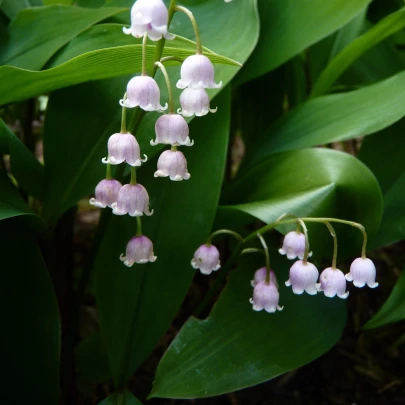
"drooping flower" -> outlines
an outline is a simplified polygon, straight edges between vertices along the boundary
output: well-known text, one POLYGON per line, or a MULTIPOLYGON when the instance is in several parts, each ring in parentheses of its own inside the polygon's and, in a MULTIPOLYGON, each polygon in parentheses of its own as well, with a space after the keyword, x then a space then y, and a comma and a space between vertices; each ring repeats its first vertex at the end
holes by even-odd
POLYGON ((300 295, 305 291, 310 295, 315 295, 317 292, 316 284, 319 276, 319 272, 315 266, 311 263, 307 262, 305 263, 301 260, 294 263, 290 270, 289 275, 289 279, 285 283, 286 286, 292 286, 293 293, 300 295))
POLYGON ((354 286, 361 288, 367 284, 370 288, 375 288, 380 284, 375 281, 376 277, 376 268, 374 264, 370 259, 366 258, 359 257, 353 261, 350 267, 350 272, 345 275, 346 281, 353 281, 354 286))
POLYGON ((219 252, 217 248, 213 245, 203 244, 195 251, 194 256, 191 262, 192 267, 196 269, 200 269, 202 274, 208 275, 212 273, 212 271, 217 271, 220 267, 219 252))
POLYGON ((113 165, 120 164, 125 161, 132 166, 140 166, 142 162, 146 162, 147 158, 145 154, 144 160, 140 158, 140 150, 139 145, 135 138, 132 134, 128 133, 116 133, 111 135, 108 141, 108 157, 102 159, 102 163, 109 163, 113 165))
POLYGON ((197 55, 188 56, 184 61, 181 67, 181 79, 177 83, 177 87, 180 89, 185 89, 186 87, 195 88, 220 88, 222 85, 222 80, 220 83, 216 84, 214 79, 215 73, 214 67, 209 58, 203 55, 197 55))
MULTIPOLYGON (((260 282, 265 281, 266 277, 267 270, 265 266, 255 271, 254 279, 251 282, 251 286, 254 287, 260 282)), ((277 281, 276 276, 273 270, 270 270, 270 282, 276 285, 278 289, 278 285, 277 281)))
POLYGON ((189 117, 193 115, 200 116, 205 116, 208 112, 215 113, 217 110, 217 108, 213 109, 210 108, 210 102, 209 97, 205 90, 201 88, 193 89, 195 88, 187 88, 180 94, 180 103, 182 108, 177 109, 178 114, 181 114, 185 117, 189 117))
MULTIPOLYGON (((301 261, 303 259, 305 252, 305 235, 300 232, 293 231, 286 234, 284 239, 282 248, 278 250, 281 255, 286 255, 288 259, 292 260, 298 257, 301 261)), ((309 252, 308 258, 312 255, 312 252, 309 252)))
POLYGON ((100 181, 96 187, 95 192, 95 198, 91 198, 89 202, 90 204, 100 208, 111 207, 117 200, 118 195, 119 191, 122 186, 120 182, 116 180, 112 179, 105 179, 100 181))
POLYGON ((131 216, 141 216, 144 214, 149 216, 153 214, 153 210, 149 212, 149 196, 146 190, 142 185, 138 184, 133 185, 131 184, 127 184, 122 186, 118 193, 117 202, 112 204, 113 214, 119 215, 123 215, 128 214, 131 216))
POLYGON ((253 292, 253 297, 249 301, 253 306, 253 310, 258 311, 265 309, 266 312, 272 313, 276 312, 276 310, 280 311, 284 308, 279 306, 279 293, 277 288, 275 284, 271 282, 267 284, 265 281, 259 281, 255 286, 253 292))
POLYGON ((150 239, 145 236, 136 236, 131 238, 127 245, 125 257, 122 253, 120 259, 126 266, 131 267, 134 263, 143 264, 149 262, 153 262, 158 258, 154 254, 153 249, 153 245, 150 239))
POLYGON ((151 140, 150 143, 153 146, 160 144, 167 144, 175 146, 191 146, 195 143, 189 139, 189 128, 187 123, 185 119, 181 115, 177 114, 169 114, 171 113, 160 116, 155 124, 156 141, 151 140))
POLYGON ((139 107, 146 111, 162 111, 167 110, 168 106, 167 102, 164 107, 160 105, 160 90, 158 85, 154 79, 148 76, 135 76, 128 82, 126 95, 126 99, 120 100, 120 105, 129 108, 139 107))
POLYGON ((339 298, 346 299, 350 293, 346 289, 346 280, 344 275, 341 270, 329 267, 322 271, 320 278, 320 282, 317 286, 317 291, 323 291, 326 297, 334 297, 336 294, 339 298))
POLYGON ((167 150, 163 152, 160 156, 158 160, 157 165, 158 170, 154 173, 154 177, 170 177, 170 180, 176 181, 187 180, 191 177, 187 170, 187 162, 185 157, 182 152, 178 151, 167 150))
POLYGON ((123 32, 128 35, 131 35, 137 38, 143 37, 146 33, 151 41, 155 41, 159 40, 163 37, 170 40, 175 37, 167 32, 168 26, 168 11, 162 0, 137 0, 132 7, 131 12, 131 27, 128 28, 124 27, 123 32))

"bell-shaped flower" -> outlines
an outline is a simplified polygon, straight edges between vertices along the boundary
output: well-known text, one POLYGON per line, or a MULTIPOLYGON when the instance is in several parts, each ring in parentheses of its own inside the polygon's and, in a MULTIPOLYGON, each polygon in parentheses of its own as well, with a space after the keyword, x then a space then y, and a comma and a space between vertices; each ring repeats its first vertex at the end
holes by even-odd
MULTIPOLYGON (((281 255, 286 255, 288 259, 292 260, 298 257, 301 261, 303 259, 305 252, 305 235, 300 232, 293 231, 286 234, 284 239, 282 248, 278 250, 281 255)), ((308 258, 312 255, 312 252, 309 252, 308 258)))
POLYGON ((112 179, 105 179, 100 181, 96 187, 95 192, 95 198, 91 198, 89 202, 90 204, 100 208, 111 207, 113 203, 117 201, 119 191, 122 186, 120 182, 116 180, 112 179))
POLYGON ((181 79, 177 83, 177 87, 180 89, 185 89, 186 87, 197 88, 220 88, 222 85, 222 81, 216 85, 214 78, 215 74, 214 67, 209 58, 203 55, 197 55, 188 56, 184 61, 181 67, 181 79))
POLYGON ((213 271, 217 271, 220 267, 219 252, 217 248, 213 245, 203 244, 195 251, 194 256, 191 262, 192 267, 196 269, 200 269, 201 274, 210 275, 213 271))
POLYGON ((140 148, 138 143, 136 139, 132 134, 128 133, 116 133, 109 137, 108 144, 108 157, 102 159, 102 163, 108 163, 114 165, 120 164, 125 161, 132 166, 140 166, 142 162, 146 162, 147 160, 146 154, 142 160, 140 157, 140 148))
POLYGON ((158 170, 154 173, 154 177, 170 177, 170 180, 176 181, 187 180, 191 177, 187 170, 187 162, 185 157, 182 152, 178 151, 167 150, 163 152, 160 156, 158 160, 157 165, 158 170))
POLYGON ((376 268, 374 264, 370 259, 366 258, 359 257, 353 261, 350 267, 350 272, 345 275, 347 281, 353 281, 354 286, 361 288, 367 284, 370 288, 375 288, 380 284, 375 281, 376 277, 376 268))
POLYGON ((187 88, 180 94, 180 100, 181 108, 177 109, 178 114, 181 114, 185 117, 189 117, 194 115, 199 116, 205 116, 208 112, 215 113, 217 110, 217 108, 213 109, 210 108, 210 102, 209 97, 206 91, 202 88, 187 88))
POLYGON ((271 282, 267 283, 264 281, 259 281, 255 286, 253 292, 253 297, 249 301, 253 306, 253 310, 258 311, 265 309, 266 312, 272 313, 276 312, 276 310, 280 311, 284 308, 279 306, 279 293, 277 288, 275 284, 271 282))
POLYGON ((160 105, 160 90, 158 85, 154 79, 148 76, 136 76, 129 81, 127 87, 126 98, 119 101, 121 106, 129 108, 139 107, 146 111, 163 111, 167 109, 168 106, 167 102, 164 107, 160 105))
POLYGON ((131 184, 127 184, 122 186, 118 193, 117 202, 112 204, 113 214, 119 215, 123 215, 128 214, 131 216, 141 216, 144 214, 149 216, 153 214, 153 210, 149 212, 149 196, 146 190, 142 185, 138 184, 133 185, 131 184))
POLYGON ((169 40, 175 37, 167 32, 168 26, 168 11, 162 0, 137 0, 132 7, 131 12, 131 27, 128 28, 124 27, 123 32, 128 35, 132 35, 137 38, 143 37, 146 33, 151 41, 161 40, 162 36, 169 40))
MULTIPOLYGON (((263 267, 255 271, 254 279, 251 282, 251 286, 254 287, 260 282, 265 281, 266 277, 267 271, 266 267, 263 267)), ((270 270, 270 282, 276 285, 277 289, 278 285, 277 281, 276 276, 273 270, 270 270)))
POLYGON ((290 269, 289 275, 289 279, 285 283, 286 286, 292 286, 293 293, 300 295, 305 291, 310 295, 316 295, 317 291, 317 287, 316 286, 319 275, 319 272, 315 266, 311 263, 307 262, 305 263, 301 260, 299 260, 293 264, 293 265, 290 269))
POLYGON ((323 291, 326 297, 334 297, 336 294, 339 298, 346 299, 350 293, 346 289, 346 280, 344 275, 342 271, 338 269, 329 267, 322 271, 320 278, 320 283, 316 285, 318 291, 323 291))
POLYGON ((153 262, 158 258, 154 254, 153 249, 153 245, 150 239, 145 236, 136 236, 131 238, 127 245, 125 257, 122 253, 120 259, 126 266, 131 267, 134 263, 143 264, 149 262, 153 262))
POLYGON ((177 114, 165 114, 158 118, 155 124, 156 141, 151 140, 150 143, 153 146, 160 144, 167 144, 175 146, 191 146, 195 143, 189 139, 189 128, 187 123, 185 119, 181 115, 177 114))

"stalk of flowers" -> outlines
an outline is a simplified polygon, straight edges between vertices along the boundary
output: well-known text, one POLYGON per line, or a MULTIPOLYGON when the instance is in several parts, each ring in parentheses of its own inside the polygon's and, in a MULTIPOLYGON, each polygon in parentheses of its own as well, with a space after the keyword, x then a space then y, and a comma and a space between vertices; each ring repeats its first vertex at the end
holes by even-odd
MULTIPOLYGON (((300 295, 305 292, 310 295, 315 295, 319 292, 323 292, 325 296, 331 298, 336 296, 343 299, 347 298, 349 293, 346 289, 346 281, 352 281, 355 287, 363 287, 367 284, 371 288, 377 287, 375 266, 371 260, 366 257, 367 235, 364 227, 360 224, 350 221, 333 218, 299 218, 289 214, 285 214, 274 222, 265 226, 244 238, 230 230, 219 230, 212 234, 205 245, 200 246, 195 253, 192 262, 193 267, 200 269, 203 274, 208 274, 219 269, 220 257, 218 250, 211 246, 212 239, 219 234, 230 234, 239 238, 239 243, 231 257, 226 264, 224 269, 227 274, 240 253, 249 253, 260 252, 265 254, 266 260, 266 266, 256 270, 251 284, 254 289, 253 296, 250 300, 255 311, 265 310, 269 312, 275 312, 282 309, 279 305, 279 294, 276 274, 270 267, 269 252, 263 237, 265 233, 272 230, 277 226, 284 224, 296 224, 296 230, 286 234, 283 244, 279 250, 280 254, 286 255, 289 260, 298 259, 289 270, 289 279, 285 282, 286 286, 291 286, 294 294, 300 295), (312 254, 309 250, 308 233, 305 222, 322 223, 327 227, 334 241, 333 257, 331 266, 323 270, 320 276, 317 267, 307 260, 312 254), (338 244, 336 232, 332 226, 333 222, 344 224, 354 227, 361 231, 363 238, 361 257, 355 259, 350 266, 350 272, 345 275, 337 266, 337 258, 338 244), (243 245, 251 241, 258 236, 264 249, 250 248, 242 250, 243 245)), ((204 303, 199 308, 204 308, 204 303)), ((222 281, 226 274, 221 277, 222 281)))

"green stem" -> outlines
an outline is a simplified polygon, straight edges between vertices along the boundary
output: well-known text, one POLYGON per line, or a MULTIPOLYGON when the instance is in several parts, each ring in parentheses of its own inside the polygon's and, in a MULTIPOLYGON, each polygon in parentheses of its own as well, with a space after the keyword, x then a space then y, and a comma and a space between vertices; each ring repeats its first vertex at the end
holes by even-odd
POLYGON ((147 35, 145 32, 142 43, 142 76, 146 76, 147 74, 147 66, 146 53, 147 35))
POLYGON ((307 228, 303 220, 299 218, 297 218, 297 224, 300 224, 301 227, 305 236, 305 250, 303 259, 303 263, 306 264, 307 262, 308 257, 309 253, 309 244, 308 233, 307 228))
POLYGON ((108 163, 106 165, 106 178, 107 180, 111 180, 113 178, 112 175, 112 170, 111 165, 112 164, 108 163))
POLYGON ((188 9, 182 6, 177 6, 174 10, 182 12, 187 15, 190 20, 192 24, 195 35, 196 43, 196 53, 199 55, 203 54, 202 53, 202 49, 200 36, 198 26, 192 12, 188 9))
MULTIPOLYGON (((127 133, 126 118, 126 107, 124 106, 122 106, 121 124, 121 131, 119 131, 123 134, 127 133)), ((125 92, 123 99, 123 101, 125 101, 127 97, 127 95, 125 92)))
POLYGON ((268 284, 270 283, 270 259, 268 247, 262 235, 261 236, 259 232, 257 235, 263 247, 265 255, 266 263, 266 274, 265 283, 268 284))
POLYGON ((136 218, 137 224, 137 231, 136 236, 142 236, 142 226, 141 217, 137 216, 136 218))
POLYGON ((159 62, 164 63, 168 61, 176 61, 180 63, 183 63, 184 61, 184 59, 179 57, 173 56, 166 56, 168 57, 164 57, 159 60, 161 61, 159 62))
POLYGON ((338 246, 337 235, 334 229, 330 223, 328 222, 325 223, 325 224, 329 230, 331 235, 332 235, 334 242, 334 248, 332 262, 332 269, 336 269, 337 261, 337 256, 338 246))
POLYGON ((209 237, 207 241, 208 246, 209 245, 211 244, 214 237, 221 234, 228 234, 236 238, 239 242, 243 242, 243 238, 236 232, 229 230, 225 229, 221 229, 212 233, 209 237))
POLYGON ((131 166, 131 174, 130 183, 131 185, 135 185, 137 184, 136 175, 136 168, 135 166, 131 166))
POLYGON ((264 250, 256 248, 246 248, 241 251, 241 255, 243 254, 256 253, 265 254, 264 250))
POLYGON ((173 114, 175 112, 174 107, 174 100, 172 88, 169 76, 165 67, 161 62, 155 62, 155 65, 159 67, 161 70, 166 82, 168 92, 169 104, 169 114, 173 114))

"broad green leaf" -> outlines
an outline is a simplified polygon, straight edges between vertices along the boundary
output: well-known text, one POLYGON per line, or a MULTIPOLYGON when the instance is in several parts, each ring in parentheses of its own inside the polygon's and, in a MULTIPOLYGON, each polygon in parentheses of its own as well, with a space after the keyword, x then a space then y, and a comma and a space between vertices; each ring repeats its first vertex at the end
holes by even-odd
POLYGON ((93 25, 115 14, 125 11, 125 9, 108 7, 97 9, 90 9, 61 5, 54 5, 27 9, 19 13, 16 19, 9 25, 6 40, 1 43, 0 52, 0 64, 5 65, 5 64, 21 68, 35 70, 40 70, 55 52, 81 32, 93 25), (28 31, 31 35, 26 35, 28 31))
MULTIPOLYGON (((43 0, 43 2, 45 6, 59 4, 67 5, 71 5, 76 2, 75 1, 75 0, 43 0)), ((83 7, 87 7, 82 5, 81 5, 83 7)))
POLYGON ((122 392, 120 393, 114 394, 105 399, 98 404, 100 405, 142 405, 141 403, 132 393, 128 392, 122 392))
POLYGON ((179 183, 171 182, 167 179, 153 179, 153 173, 156 169, 156 159, 138 174, 139 182, 146 187, 151 198, 151 206, 155 214, 142 220, 143 231, 153 242, 157 261, 147 265, 135 265, 131 268, 126 268, 119 259, 119 255, 124 252, 128 240, 136 233, 135 219, 113 216, 108 226, 96 260, 96 288, 102 335, 109 359, 116 386, 122 386, 153 349, 175 315, 183 300, 194 273, 190 265, 190 260, 197 245, 207 237, 214 217, 219 196, 226 157, 229 129, 229 91, 224 91, 215 100, 222 113, 208 116, 200 120, 194 120, 190 126, 190 132, 195 139, 195 146, 185 151, 191 176, 190 180, 179 183))
POLYGON ((10 19, 14 19, 20 11, 21 11, 29 7, 33 7, 42 6, 42 0, 3 0, 1 3, 1 9, 10 19))
POLYGON ((239 265, 231 275, 228 284, 213 309, 208 319, 202 320, 191 318, 184 325, 166 352, 158 367, 154 384, 150 397, 181 398, 198 398, 218 395, 255 385, 297 368, 315 359, 330 349, 340 337, 345 323, 345 308, 342 300, 325 298, 319 294, 315 297, 306 295, 296 296, 283 285, 288 276, 288 263, 277 255, 272 262, 280 284, 280 304, 284 306, 284 310, 275 314, 253 312, 249 299, 252 295, 251 279, 256 269, 263 266, 262 262, 253 259, 245 260, 243 265, 239 265))
POLYGON ((75 351, 75 356, 78 381, 78 385, 81 390, 85 391, 87 387, 93 384, 105 382, 111 378, 111 371, 109 365, 109 363, 100 333, 94 333, 87 337, 80 342, 75 351))
POLYGON ((397 12, 392 14, 385 18, 364 34, 355 40, 338 54, 328 65, 321 74, 314 86, 309 97, 315 97, 327 92, 330 87, 343 72, 364 53, 370 48, 401 29, 405 26, 405 7, 397 12))
MULTIPOLYGON (((93 191, 94 187, 104 174, 105 168, 99 163, 105 155, 108 137, 119 130, 119 122, 121 114, 118 102, 125 90, 129 76, 120 78, 87 84, 54 93, 50 98, 45 120, 44 137, 44 155, 48 181, 48 191, 45 198, 43 212, 46 219, 51 221, 58 217, 62 212, 93 191), (61 157, 68 156, 61 165, 61 157)), ((229 56, 243 63, 252 49, 257 32, 257 24, 254 0, 247 1, 237 7, 231 7, 233 20, 229 20, 230 14, 228 5, 224 3, 223 7, 218 7, 216 0, 212 0, 195 7, 193 11, 198 18, 201 35, 205 39, 204 44, 220 53, 225 52, 229 56), (215 9, 216 24, 234 32, 234 37, 218 36, 210 28, 214 24, 212 15, 215 9), (241 24, 248 19, 249 24, 241 24)), ((158 147, 152 148, 148 142, 154 137, 154 123, 158 116, 157 114, 147 114, 137 135, 142 151, 150 158, 160 150, 158 147)), ((225 86, 236 73, 237 69, 233 66, 216 65, 216 81, 222 80, 225 86)), ((132 75, 140 69, 140 57, 133 53, 133 47, 119 47, 128 48, 127 57, 123 64, 128 71, 133 69, 132 75)), ((174 84, 179 74, 179 66, 167 68, 174 84)), ((116 70, 123 58, 112 58, 109 75, 116 70)), ((161 99, 166 100, 165 84, 160 74, 157 79, 161 89, 161 99)), ((93 78, 103 68, 104 64, 94 63, 93 78)), ((176 32, 187 36, 188 28, 183 32, 181 26, 177 25, 176 32)), ((211 97, 219 91, 209 91, 211 97)), ((185 20, 182 25, 189 26, 189 21, 185 20)), ((150 52, 147 60, 153 60, 150 52)), ((73 74, 81 74, 81 68, 73 74)), ((176 92, 176 103, 178 104, 178 92, 176 92)), ((169 48, 167 55, 173 54, 169 48)), ((105 49, 106 53, 114 49, 105 49)))
POLYGON ((294 109, 268 129, 265 134, 265 139, 251 159, 255 161, 277 152, 313 146, 368 135, 389 126, 404 116, 405 112, 403 106, 405 102, 405 71, 401 73, 378 83, 355 91, 325 96, 310 100, 294 109))
POLYGON ((401 321, 405 319, 405 271, 402 272, 391 293, 388 299, 376 314, 364 325, 363 329, 370 329, 386 325, 395 322, 401 321))
POLYGON ((259 42, 253 54, 238 77, 238 83, 242 83, 264 74, 282 64, 305 49, 338 29, 347 23, 369 4, 372 0, 331 0, 327 1, 321 0, 260 0, 259 6, 261 25, 261 30, 259 42))
POLYGON ((371 169, 377 178, 384 194, 384 213, 381 224, 376 235, 370 240, 370 246, 376 248, 397 242, 405 238, 405 210, 404 208, 405 200, 403 191, 405 186, 405 165, 402 152, 403 146, 403 136, 405 128, 405 122, 402 120, 386 129, 365 139, 359 154, 359 158, 371 169))
POLYGON ((19 185, 29 194, 40 200, 43 195, 45 177, 45 172, 43 167, 39 162, 26 147, 11 131, 4 122, 0 118, 0 153, 9 154, 10 156, 11 170, 19 185))
POLYGON ((103 6, 105 2, 105 0, 77 0, 77 5, 81 7, 88 7, 95 8, 103 6))
MULTIPOLYGON (((371 235, 377 231, 382 215, 382 195, 376 179, 367 167, 357 159, 350 155, 333 150, 325 149, 305 149, 278 154, 268 158, 259 164, 245 171, 225 189, 221 203, 222 209, 241 211, 257 218, 266 223, 272 222, 281 215, 287 212, 302 216, 329 216, 357 221, 363 224, 371 235)), ((359 248, 352 239, 359 240, 360 234, 344 227, 346 231, 345 241, 340 245, 353 246, 352 252, 359 248)))
POLYGON ((24 200, 19 192, 12 183, 8 177, 4 172, 0 172, 0 193, 1 197, 0 202, 0 220, 6 219, 12 217, 24 215, 34 215, 34 214, 24 200))
POLYGON ((311 83, 314 83, 327 64, 343 49, 353 41, 362 31, 366 22, 365 20, 368 7, 363 8, 356 16, 340 29, 312 46, 308 51, 307 56, 307 60, 311 75, 311 83))
POLYGON ((2 331, 0 339, 2 364, 8 371, 2 375, 1 390, 1 397, 3 404, 30 404, 54 405, 58 403, 59 389, 59 368, 60 328, 58 314, 58 306, 51 282, 34 235, 16 219, 12 219, 0 222, 2 257, 2 282, 0 288, 0 302, 2 325, 2 331))
MULTIPOLYGON (((0 67, 0 80, 3 84, 0 96, 0 105, 18 101, 61 88, 88 81, 114 77, 139 72, 141 68, 141 45, 128 45, 88 52, 53 68, 42 71, 33 71, 7 66, 0 67)), ((183 58, 195 54, 195 50, 166 47, 162 56, 177 56, 183 58)), ((214 63, 223 63, 238 66, 237 62, 219 55, 207 54, 214 63)), ((155 46, 148 46, 147 59, 151 61, 154 55, 155 46)), ((179 65, 175 62, 171 62, 166 65, 179 65)))

